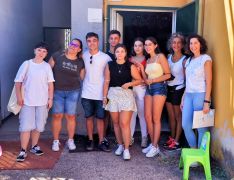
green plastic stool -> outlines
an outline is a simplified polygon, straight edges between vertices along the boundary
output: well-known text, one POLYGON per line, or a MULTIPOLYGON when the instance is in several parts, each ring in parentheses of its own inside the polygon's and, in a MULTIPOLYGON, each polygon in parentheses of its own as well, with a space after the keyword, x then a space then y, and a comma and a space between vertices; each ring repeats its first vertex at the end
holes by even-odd
POLYGON ((207 132, 203 135, 201 144, 200 149, 183 148, 182 151, 180 159, 179 167, 180 169, 184 168, 183 173, 183 179, 186 180, 188 179, 189 175, 189 168, 192 163, 197 162, 201 163, 203 165, 205 172, 206 179, 212 180, 211 174, 210 161, 209 149, 210 145, 210 132, 207 132))

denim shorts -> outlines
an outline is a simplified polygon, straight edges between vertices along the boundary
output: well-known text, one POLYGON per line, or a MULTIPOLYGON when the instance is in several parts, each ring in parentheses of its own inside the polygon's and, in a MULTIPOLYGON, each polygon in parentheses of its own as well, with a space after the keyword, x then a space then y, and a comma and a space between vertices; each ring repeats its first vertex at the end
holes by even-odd
POLYGON ((103 107, 103 101, 99 100, 94 100, 83 98, 81 99, 81 103, 83 107, 85 113, 85 117, 88 118, 94 116, 98 119, 103 119, 104 121, 105 115, 105 111, 103 107))
POLYGON ((167 84, 163 82, 161 83, 154 83, 150 85, 148 85, 146 89, 146 94, 144 95, 155 96, 153 95, 158 95, 167 96, 167 84))
POLYGON ((79 98, 80 92, 80 90, 64 91, 59 90, 55 90, 54 93, 54 98, 52 110, 52 114, 61 114, 76 115, 77 111, 77 106, 79 98))

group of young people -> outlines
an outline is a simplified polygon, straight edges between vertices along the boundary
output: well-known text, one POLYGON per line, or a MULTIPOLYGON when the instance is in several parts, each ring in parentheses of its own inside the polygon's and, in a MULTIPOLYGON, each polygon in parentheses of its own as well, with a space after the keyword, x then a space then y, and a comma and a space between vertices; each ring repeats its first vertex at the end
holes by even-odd
POLYGON ((113 124, 117 145, 115 155, 123 155, 123 159, 128 161, 131 157, 129 147, 134 141, 133 137, 136 123, 137 115, 140 123, 142 152, 148 157, 153 157, 160 153, 159 144, 161 129, 161 116, 165 103, 168 111, 171 136, 163 146, 168 150, 176 150, 180 148, 179 141, 183 127, 189 147, 196 148, 200 146, 202 136, 207 128, 198 128, 198 144, 192 127, 193 111, 202 109, 204 113, 209 113, 211 94, 212 68, 211 57, 206 54, 207 48, 205 40, 199 35, 190 35, 186 44, 184 36, 178 33, 173 33, 168 42, 168 49, 170 53, 166 58, 164 54, 160 52, 158 43, 154 37, 149 37, 145 39, 138 37, 134 40, 131 55, 128 57, 126 46, 120 43, 121 34, 116 30, 112 30, 109 35, 110 50, 106 53, 99 50, 99 38, 96 33, 90 32, 86 34, 87 51, 83 53, 83 45, 80 39, 73 39, 66 51, 54 53, 47 64, 44 60, 48 52, 48 46, 45 42, 37 44, 34 49, 35 57, 23 63, 18 70, 15 80, 18 104, 22 106, 19 117, 20 127, 21 150, 17 158, 19 162, 24 161, 27 155, 26 151, 31 136, 32 141, 30 152, 41 156, 43 152, 38 145, 40 134, 44 129, 48 114, 48 110, 52 107, 52 126, 53 138, 52 151, 59 151, 60 144, 59 137, 62 126, 62 120, 64 116, 67 122, 68 139, 67 143, 69 150, 75 150, 76 146, 73 139, 76 127, 77 104, 80 96, 85 115, 88 139, 86 149, 91 152, 94 148, 93 134, 94 118, 96 118, 99 141, 98 148, 103 151, 107 152, 111 151, 106 135, 107 124, 110 118, 113 124), (25 91, 22 97, 22 87, 25 91))

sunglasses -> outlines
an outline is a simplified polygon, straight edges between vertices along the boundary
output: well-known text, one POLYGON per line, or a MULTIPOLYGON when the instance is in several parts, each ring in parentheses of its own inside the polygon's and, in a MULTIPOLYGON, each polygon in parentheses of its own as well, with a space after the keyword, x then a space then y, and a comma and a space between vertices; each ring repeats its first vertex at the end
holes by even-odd
POLYGON ((90 56, 90 63, 91 65, 93 61, 91 60, 93 60, 93 56, 90 56))
POLYGON ((76 48, 80 47, 79 46, 79 45, 71 42, 70 45, 71 46, 75 47, 76 48))

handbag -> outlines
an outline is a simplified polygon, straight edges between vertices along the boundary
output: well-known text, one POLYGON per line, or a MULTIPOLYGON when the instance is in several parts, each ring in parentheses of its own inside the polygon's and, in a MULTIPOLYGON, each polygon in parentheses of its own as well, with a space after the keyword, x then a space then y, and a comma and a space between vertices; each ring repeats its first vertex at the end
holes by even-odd
MULTIPOLYGON (((14 84, 12 91, 7 107, 7 109, 10 113, 11 112, 16 115, 20 112, 21 108, 20 104, 19 106, 17 102, 16 89, 14 84)), ((25 75, 21 86, 21 90, 22 98, 24 98, 24 89, 23 84, 26 78, 29 68, 29 64, 30 64, 28 60, 28 62, 27 69, 25 75)))
POLYGON ((193 127, 191 128, 195 129, 199 128, 208 127, 214 126, 214 119, 215 113, 215 109, 210 109, 210 111, 206 114, 203 113, 203 111, 194 111, 193 118, 193 127))

